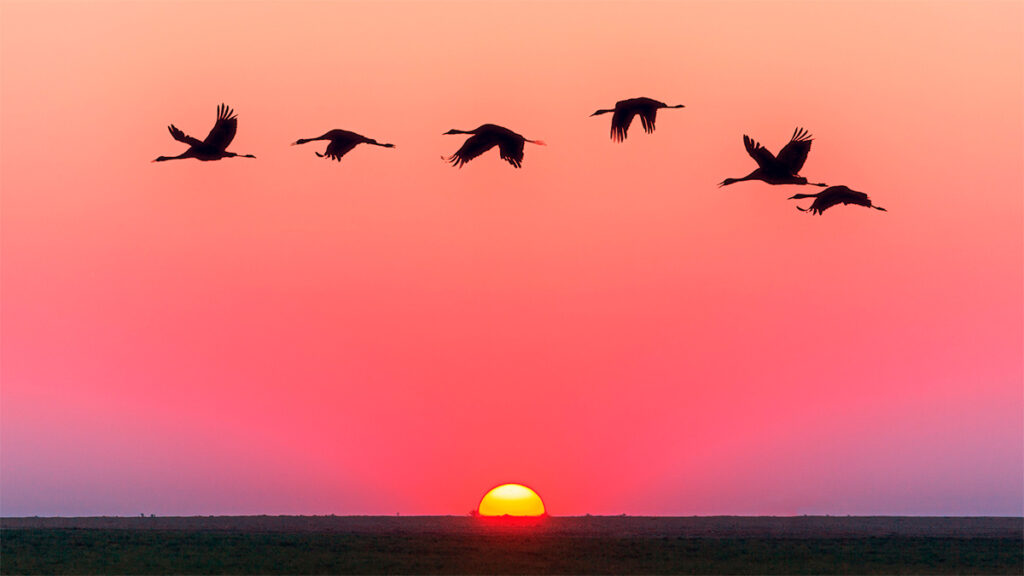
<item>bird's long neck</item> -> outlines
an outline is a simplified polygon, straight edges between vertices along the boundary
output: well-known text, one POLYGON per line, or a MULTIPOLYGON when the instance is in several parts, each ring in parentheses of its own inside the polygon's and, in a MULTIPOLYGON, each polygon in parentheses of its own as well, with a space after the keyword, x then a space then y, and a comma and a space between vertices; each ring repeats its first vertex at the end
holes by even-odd
POLYGON ((799 193, 791 197, 790 199, 794 199, 813 198, 817 197, 820 193, 809 194, 799 193))
POLYGON ((727 178, 720 183, 719 187, 728 185, 739 182, 748 180, 757 179, 758 175, 759 175, 757 170, 745 176, 740 178, 727 178))
POLYGON ((167 156, 159 156, 151 162, 159 162, 178 159, 183 159, 191 157, 191 152, 192 152, 191 148, 180 155, 171 157, 167 156))
POLYGON ((475 132, 473 131, 468 131, 456 129, 453 129, 448 132, 448 134, 475 134, 475 132))
POLYGON ((303 138, 299 139, 292 144, 295 145, 304 144, 308 142, 321 140, 325 140, 329 139, 328 134, 325 134, 318 137, 310 138, 303 138))
POLYGON ((601 115, 602 114, 613 113, 615 109, 600 109, 593 113, 591 116, 601 115))

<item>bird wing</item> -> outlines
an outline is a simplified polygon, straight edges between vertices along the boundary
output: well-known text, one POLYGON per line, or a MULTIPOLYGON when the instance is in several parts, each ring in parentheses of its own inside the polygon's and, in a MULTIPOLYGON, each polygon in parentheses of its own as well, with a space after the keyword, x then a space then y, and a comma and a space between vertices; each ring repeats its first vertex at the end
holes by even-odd
POLYGON ((633 108, 622 106, 616 106, 612 119, 611 132, 611 136, 612 140, 621 142, 626 139, 629 126, 637 112, 633 108))
POLYGON ((812 204, 811 209, 816 210, 820 213, 840 203, 845 203, 838 195, 823 195, 816 198, 812 204))
POLYGON ((884 211, 886 209, 876 206, 874 206, 866 193, 852 190, 844 186, 836 186, 828 188, 819 194, 809 209, 813 213, 820 214, 829 208, 839 204, 848 205, 852 204, 866 207, 875 208, 884 211))
POLYGON ((802 128, 797 128, 794 133, 790 141, 780 151, 777 158, 778 162, 789 170, 791 174, 796 175, 804 165, 810 149, 811 148, 812 138, 808 132, 802 128))
POLYGON ((744 134, 744 145, 749 155, 756 161, 760 168, 767 170, 771 168, 775 163, 776 159, 772 153, 760 144, 752 139, 748 136, 744 134))
POLYGON ((333 139, 328 146, 324 155, 335 160, 340 161, 342 157, 354 148, 361 141, 352 139, 333 139))
POLYGON ((524 155, 524 149, 525 141, 521 138, 505 138, 500 142, 499 147, 500 157, 508 162, 513 166, 517 168, 521 167, 522 162, 524 155))
POLYGON ((837 202, 841 202, 844 204, 855 204, 870 207, 871 205, 871 201, 866 193, 848 189, 841 194, 837 194, 837 202))
POLYGON ((862 196, 864 201, 867 201, 867 195, 863 193, 854 191, 849 189, 844 186, 835 186, 827 188, 823 191, 817 194, 814 201, 811 206, 810 210, 819 214, 830 208, 839 204, 859 203, 857 200, 862 196))
POLYGON ((645 107, 639 111, 643 129, 648 133, 654 132, 655 127, 655 120, 657 112, 657 108, 652 106, 650 107, 645 107))
POLYGON ((202 143, 215 150, 224 151, 232 141, 236 133, 237 127, 237 117, 231 109, 224 104, 218 105, 218 114, 216 123, 206 138, 202 143))
POLYGON ((191 146, 201 145, 203 143, 194 137, 189 136, 172 124, 168 128, 173 138, 180 142, 188 144, 191 146))
POLYGON ((479 156, 496 145, 496 141, 492 138, 479 135, 473 135, 465 141, 458 151, 447 159, 454 166, 460 167, 471 160, 479 156))

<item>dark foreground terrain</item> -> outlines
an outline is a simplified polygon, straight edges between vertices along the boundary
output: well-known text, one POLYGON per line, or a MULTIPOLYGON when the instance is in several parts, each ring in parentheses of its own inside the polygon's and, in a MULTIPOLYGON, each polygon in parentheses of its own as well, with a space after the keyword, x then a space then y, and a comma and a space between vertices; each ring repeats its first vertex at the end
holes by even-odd
POLYGON ((465 517, 250 517, 122 518, 0 518, 0 571, 4 574, 346 574, 459 574, 476 573, 509 574, 803 574, 1024 574, 1024 518, 821 517, 552 517, 523 526, 465 517))

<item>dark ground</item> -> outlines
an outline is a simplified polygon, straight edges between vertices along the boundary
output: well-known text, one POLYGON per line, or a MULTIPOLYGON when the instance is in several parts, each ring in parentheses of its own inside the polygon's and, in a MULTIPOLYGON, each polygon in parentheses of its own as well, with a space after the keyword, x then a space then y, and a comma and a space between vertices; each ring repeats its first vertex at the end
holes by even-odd
POLYGON ((1024 518, 847 517, 553 517, 528 525, 512 525, 466 517, 343 517, 253 516, 245 517, 186 517, 0 518, 0 574, 322 574, 326 573, 521 574, 798 574, 1024 574, 1024 518))

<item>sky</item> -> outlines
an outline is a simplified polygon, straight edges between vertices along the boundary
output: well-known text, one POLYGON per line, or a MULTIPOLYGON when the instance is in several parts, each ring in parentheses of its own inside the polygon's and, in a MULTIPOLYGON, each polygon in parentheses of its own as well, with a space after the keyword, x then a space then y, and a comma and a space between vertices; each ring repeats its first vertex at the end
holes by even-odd
POLYGON ((499 483, 520 482, 538 491, 549 514, 721 515, 1024 515, 1024 5, 1018 2, 490 1, 480 2, 3 2, 0 16, 0 515, 465 514, 499 483), (742 146, 745 133, 777 153, 798 126, 816 138, 801 175, 865 192, 888 212, 839 205, 818 216, 798 211, 790 195, 821 190, 752 182, 716 186, 756 167, 742 146), (466 138, 443 132, 497 123, 548 146, 528 145, 518 171, 489 152, 457 170, 444 161, 466 138), (238 112, 238 132, 229 149, 257 159, 150 161, 183 152, 167 124, 203 139, 222 101, 238 112), (686 107, 660 112, 652 135, 635 124, 623 144, 609 139, 610 117, 589 114, 639 95, 686 107), (351 130, 397 147, 359 146, 337 163, 314 156, 325 144, 288 145, 334 128, 351 130))

